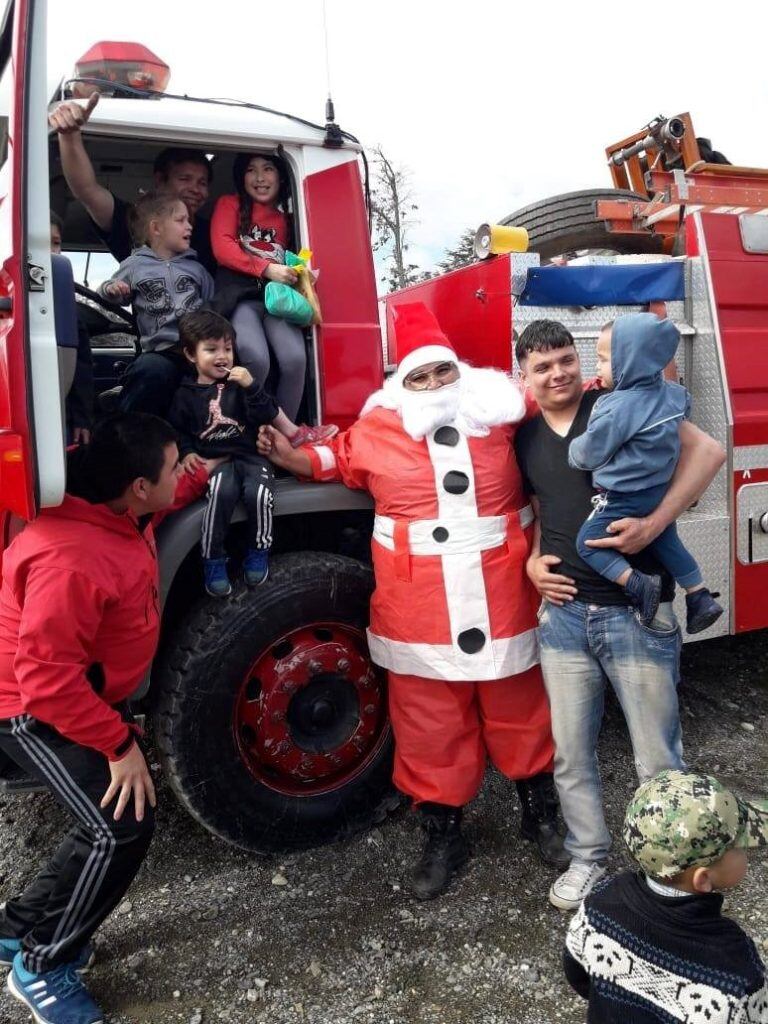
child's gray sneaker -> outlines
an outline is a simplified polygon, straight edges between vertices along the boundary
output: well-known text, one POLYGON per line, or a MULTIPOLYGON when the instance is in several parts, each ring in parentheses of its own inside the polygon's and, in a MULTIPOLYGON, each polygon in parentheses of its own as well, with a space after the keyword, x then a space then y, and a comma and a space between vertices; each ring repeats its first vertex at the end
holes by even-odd
POLYGON ((549 901, 556 907, 563 910, 576 910, 598 881, 606 875, 606 868, 598 863, 588 864, 574 861, 566 871, 558 877, 551 887, 549 893, 549 901))

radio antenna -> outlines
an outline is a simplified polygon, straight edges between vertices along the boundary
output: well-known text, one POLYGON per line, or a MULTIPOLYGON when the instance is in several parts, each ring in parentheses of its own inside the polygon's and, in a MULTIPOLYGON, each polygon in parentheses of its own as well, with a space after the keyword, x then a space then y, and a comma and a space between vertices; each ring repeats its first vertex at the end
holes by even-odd
POLYGON ((343 139, 341 131, 335 120, 335 111, 332 96, 331 82, 330 59, 328 35, 326 0, 322 0, 322 12, 326 70, 327 90, 327 98, 325 108, 325 134, 324 145, 333 148, 340 148, 343 144, 343 139))

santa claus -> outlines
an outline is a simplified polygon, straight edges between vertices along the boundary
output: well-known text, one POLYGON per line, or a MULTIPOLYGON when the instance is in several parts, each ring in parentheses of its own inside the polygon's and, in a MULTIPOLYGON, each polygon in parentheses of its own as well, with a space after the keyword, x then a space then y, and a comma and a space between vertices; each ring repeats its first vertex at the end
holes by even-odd
POLYGON ((271 427, 262 428, 260 447, 274 462, 297 475, 370 491, 376 504, 372 548, 376 587, 371 603, 368 639, 372 660, 388 670, 390 714, 395 741, 394 783, 417 807, 427 839, 412 876, 412 889, 421 899, 436 896, 467 860, 470 852, 461 830, 462 808, 478 794, 488 758, 503 774, 516 781, 522 804, 522 836, 536 842, 544 861, 563 868, 568 862, 557 827, 557 804, 551 777, 553 753, 549 711, 538 663, 536 611, 539 600, 525 573, 533 515, 525 499, 512 443, 515 427, 526 414, 521 389, 504 373, 462 364, 431 313, 421 302, 398 307, 395 327, 400 360, 396 374, 368 399, 357 422, 328 445, 295 449, 271 427))

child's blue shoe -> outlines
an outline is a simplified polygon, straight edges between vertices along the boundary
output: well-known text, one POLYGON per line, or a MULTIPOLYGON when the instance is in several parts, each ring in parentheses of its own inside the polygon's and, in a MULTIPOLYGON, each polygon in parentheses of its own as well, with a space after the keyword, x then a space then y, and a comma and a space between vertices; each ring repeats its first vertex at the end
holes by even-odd
POLYGON ((254 587, 263 583, 267 580, 269 573, 269 567, 268 563, 269 551, 265 549, 249 549, 243 563, 244 576, 247 587, 254 587))
POLYGON ((657 575, 650 575, 633 570, 624 588, 632 603, 637 609, 640 620, 644 626, 649 626, 656 615, 660 603, 661 591, 661 578, 657 575))
POLYGON ((24 968, 21 961, 21 953, 17 953, 7 980, 8 990, 17 1000, 27 1006, 37 1024, 103 1024, 103 1013, 87 991, 74 968, 69 963, 40 974, 33 974, 24 968))
POLYGON ((225 558, 219 559, 203 559, 205 587, 207 594, 216 597, 226 597, 232 593, 232 588, 227 571, 225 558))
MULTIPOLYGON (((10 967, 16 955, 21 949, 21 941, 17 939, 0 939, 0 966, 10 967)), ((89 942, 83 947, 78 955, 70 962, 70 966, 74 968, 78 973, 85 973, 93 964, 95 957, 93 948, 89 942)))
POLYGON ((687 631, 690 634, 698 633, 708 628, 723 614, 723 607, 714 599, 720 594, 713 594, 706 587, 686 595, 687 631))

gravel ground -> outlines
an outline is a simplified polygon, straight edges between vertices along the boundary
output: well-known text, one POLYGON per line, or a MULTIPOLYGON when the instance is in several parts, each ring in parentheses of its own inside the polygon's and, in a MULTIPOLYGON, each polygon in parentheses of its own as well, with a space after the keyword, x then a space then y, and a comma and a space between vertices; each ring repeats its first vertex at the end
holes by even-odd
MULTIPOLYGON (((569 991, 561 976, 560 954, 566 917, 548 905, 545 894, 555 872, 539 865, 530 846, 517 837, 518 808, 513 786, 489 771, 483 791, 467 813, 467 827, 476 853, 471 868, 442 899, 425 905, 413 901, 402 886, 402 876, 420 846, 414 815, 401 811, 383 827, 344 844, 275 859, 254 858, 218 842, 187 818, 161 784, 159 826, 150 855, 129 896, 97 935, 97 964, 89 976, 89 987, 108 1012, 110 1024, 195 1024, 268 1022, 320 1024, 373 1021, 377 1024, 489 1024, 583 1022, 585 1005, 569 991)), ((768 684, 765 668, 768 634, 696 645, 685 651, 681 700, 687 758, 692 767, 716 773, 723 781, 755 796, 768 794, 768 684)), ((61 833, 65 818, 46 794, 0 800, 0 881, 6 894, 24 885, 61 833)), ((615 834, 633 784, 631 755, 617 707, 610 702, 600 747, 610 823, 615 834)), ((747 881, 728 896, 728 908, 768 953, 768 861, 757 855, 747 881)), ((0 1020, 12 1024, 30 1019, 4 990, 0 998, 0 1020)), ((617 848, 610 867, 619 870, 625 861, 617 848)))

